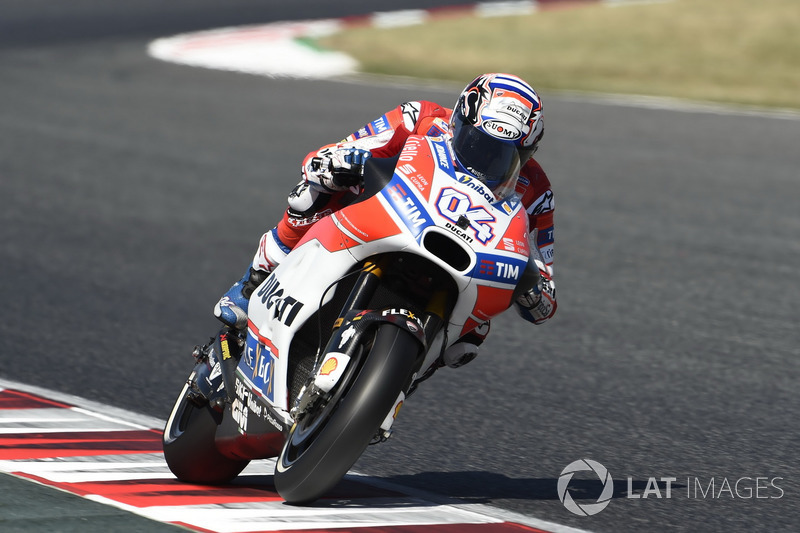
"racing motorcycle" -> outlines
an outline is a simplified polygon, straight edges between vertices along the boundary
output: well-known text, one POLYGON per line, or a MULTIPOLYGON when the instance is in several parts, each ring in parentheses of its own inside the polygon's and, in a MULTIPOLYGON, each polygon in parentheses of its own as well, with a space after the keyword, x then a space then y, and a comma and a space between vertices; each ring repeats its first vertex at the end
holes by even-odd
POLYGON ((205 345, 194 349, 195 365, 172 410, 163 433, 163 449, 168 466, 178 479, 191 483, 220 484, 234 479, 251 460, 277 457, 273 481, 279 495, 291 504, 307 504, 327 494, 345 475, 369 444, 384 441, 405 398, 442 365, 444 350, 463 335, 510 307, 517 295, 539 281, 539 272, 530 257, 527 214, 513 189, 516 180, 494 194, 478 180, 455 169, 449 146, 444 138, 410 136, 399 155, 390 159, 370 158, 365 165, 360 193, 352 203, 317 222, 250 297, 247 331, 224 328, 205 345))

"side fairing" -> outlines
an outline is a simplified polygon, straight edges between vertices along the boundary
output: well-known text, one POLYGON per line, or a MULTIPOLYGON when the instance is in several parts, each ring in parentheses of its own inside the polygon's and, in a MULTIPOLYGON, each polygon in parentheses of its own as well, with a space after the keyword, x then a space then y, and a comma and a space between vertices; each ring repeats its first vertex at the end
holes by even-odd
POLYGON ((334 252, 328 251, 319 240, 312 239, 297 247, 254 292, 250 300, 247 345, 238 367, 239 374, 255 393, 267 400, 273 407, 284 412, 288 421, 288 393, 287 382, 289 349, 294 336, 300 328, 326 300, 322 297, 330 298, 333 291, 325 291, 330 285, 353 268, 357 262, 344 246, 334 252))

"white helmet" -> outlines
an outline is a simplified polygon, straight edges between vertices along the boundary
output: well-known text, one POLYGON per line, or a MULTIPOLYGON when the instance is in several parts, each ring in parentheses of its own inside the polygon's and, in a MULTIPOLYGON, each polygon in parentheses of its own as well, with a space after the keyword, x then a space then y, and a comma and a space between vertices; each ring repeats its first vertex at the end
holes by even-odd
POLYGON ((533 88, 519 77, 507 74, 489 73, 476 78, 460 94, 451 118, 452 144, 458 165, 465 171, 471 174, 487 185, 500 199, 513 191, 520 169, 535 152, 543 135, 542 105, 541 100, 533 88))

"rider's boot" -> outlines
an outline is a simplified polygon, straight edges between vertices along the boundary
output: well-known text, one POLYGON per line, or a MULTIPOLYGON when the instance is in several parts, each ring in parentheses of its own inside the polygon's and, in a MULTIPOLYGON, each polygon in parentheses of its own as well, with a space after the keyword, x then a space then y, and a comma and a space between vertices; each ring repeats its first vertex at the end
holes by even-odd
POLYGON ((453 368, 458 368, 470 362, 477 357, 479 351, 479 347, 488 335, 491 323, 487 321, 461 337, 453 344, 447 348, 442 356, 442 363, 447 366, 453 368))
POLYGON ((214 307, 214 315, 225 324, 236 329, 243 329, 247 326, 249 297, 287 255, 313 224, 320 219, 323 214, 333 209, 331 202, 331 194, 323 194, 302 179, 289 196, 289 207, 281 220, 275 227, 263 234, 249 270, 243 277, 228 290, 214 307))
MULTIPOLYGON (((279 228, 275 227, 265 233, 262 237, 250 267, 243 277, 228 290, 214 307, 214 315, 225 324, 232 328, 243 329, 247 327, 249 298, 253 292, 269 275, 286 256, 290 249, 278 238, 279 228)), ((284 227, 289 225, 283 222, 284 227)))
POLYGON ((222 322, 230 327, 237 329, 244 329, 247 325, 249 299, 252 293, 269 275, 268 271, 257 269, 251 266, 244 276, 231 287, 222 297, 217 303, 214 308, 214 315, 222 322))

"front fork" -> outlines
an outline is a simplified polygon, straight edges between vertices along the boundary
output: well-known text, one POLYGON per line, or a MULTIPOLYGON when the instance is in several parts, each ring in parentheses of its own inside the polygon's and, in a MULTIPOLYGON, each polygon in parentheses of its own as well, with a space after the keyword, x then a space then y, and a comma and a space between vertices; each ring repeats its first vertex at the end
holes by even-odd
MULTIPOLYGON (((430 343, 443 328, 446 323, 445 318, 449 303, 446 291, 434 291, 421 318, 384 311, 382 315, 377 316, 366 309, 380 283, 385 271, 379 263, 367 262, 362 269, 333 327, 334 332, 325 349, 323 357, 318 359, 315 369, 308 381, 301 390, 291 411, 292 418, 298 420, 313 410, 316 406, 330 398, 330 392, 345 373, 352 359, 358 352, 360 346, 359 339, 364 331, 374 326, 376 322, 393 322, 419 339, 425 353, 430 343)), ((407 392, 415 383, 416 373, 401 392, 380 428, 373 443, 386 440, 391 435, 391 427, 404 400, 407 392)))
POLYGON ((289 413, 295 421, 299 420, 322 403, 330 399, 330 392, 344 373, 357 346, 355 342, 346 343, 342 336, 343 331, 341 327, 347 318, 351 321, 358 317, 358 311, 366 307, 380 283, 382 271, 375 263, 367 262, 361 270, 357 280, 350 292, 339 317, 334 322, 332 335, 323 352, 326 356, 321 359, 318 353, 316 365, 307 382, 301 389, 289 413), (340 349, 347 343, 346 350, 340 349))

